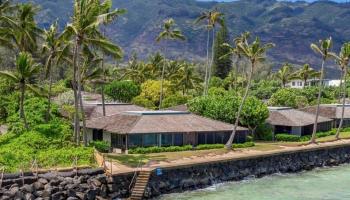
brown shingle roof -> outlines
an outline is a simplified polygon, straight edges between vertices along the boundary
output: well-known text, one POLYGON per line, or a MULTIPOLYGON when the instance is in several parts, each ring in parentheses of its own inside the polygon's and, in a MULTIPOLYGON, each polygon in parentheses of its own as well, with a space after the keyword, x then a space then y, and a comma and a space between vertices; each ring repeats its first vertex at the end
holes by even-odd
MULTIPOLYGON (((148 109, 136 105, 130 104, 126 104, 118 103, 116 104, 107 104, 105 105, 106 111, 106 116, 109 116, 122 113, 128 111, 147 111, 148 109)), ((84 107, 85 113, 87 118, 89 119, 102 117, 103 115, 103 108, 101 104, 86 104, 84 107)))
MULTIPOLYGON (((320 116, 321 116, 333 119, 340 119, 342 114, 342 106, 337 104, 333 104, 335 105, 320 105, 320 116)), ((299 110, 310 113, 315 114, 316 112, 317 107, 315 106, 310 106, 299 110)), ((344 118, 350 118, 350 105, 346 105, 344 114, 344 118)))
MULTIPOLYGON (((198 132, 208 132, 229 131, 233 131, 233 125, 210 119, 206 118, 196 115, 188 113, 183 113, 155 112, 144 112, 136 113, 126 112, 126 113, 110 116, 92 119, 87 121, 87 128, 103 129, 108 132, 125 134, 148 133, 175 133, 198 132)), ((239 126, 238 130, 249 130, 239 126)))
MULTIPOLYGON (((280 110, 270 110, 270 114, 268 120, 267 118, 267 123, 272 124, 270 125, 289 126, 305 126, 309 125, 314 124, 315 116, 315 115, 309 113, 294 109, 284 109, 280 110)), ((318 120, 319 123, 332 121, 333 120, 328 118, 322 117, 320 116, 318 120)))

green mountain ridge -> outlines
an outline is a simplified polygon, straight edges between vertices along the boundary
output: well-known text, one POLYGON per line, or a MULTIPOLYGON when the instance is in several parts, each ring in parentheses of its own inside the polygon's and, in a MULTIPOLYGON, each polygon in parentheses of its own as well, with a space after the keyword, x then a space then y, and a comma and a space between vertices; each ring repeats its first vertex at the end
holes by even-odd
MULTIPOLYGON (((181 57, 191 60, 204 60, 206 53, 206 33, 203 27, 194 24, 194 20, 206 9, 217 8, 224 13, 231 35, 235 36, 244 31, 250 31, 266 42, 274 42, 277 46, 268 54, 269 58, 274 64, 274 69, 278 68, 280 63, 287 62, 299 65, 309 63, 315 68, 319 68, 321 58, 310 49, 310 43, 332 36, 334 40, 334 51, 338 51, 342 43, 350 40, 350 26, 348 22, 350 15, 350 4, 321 1, 312 3, 300 2, 282 2, 274 0, 243 0, 231 2, 200 2, 192 0, 113 0, 115 7, 128 9, 128 13, 112 25, 106 28, 107 35, 114 41, 121 45, 125 51, 126 57, 135 52, 142 58, 161 49, 161 45, 156 43, 155 39, 160 29, 162 21, 167 18, 174 18, 187 37, 187 42, 168 43, 169 55, 174 58, 181 57)), ((37 18, 41 27, 48 27, 55 19, 59 18, 59 22, 62 28, 69 20, 72 6, 72 0, 33 0, 33 2, 41 6, 41 11, 37 18)), ((328 68, 330 78, 337 75, 335 68, 328 68)), ((329 66, 335 62, 329 62, 329 66)))

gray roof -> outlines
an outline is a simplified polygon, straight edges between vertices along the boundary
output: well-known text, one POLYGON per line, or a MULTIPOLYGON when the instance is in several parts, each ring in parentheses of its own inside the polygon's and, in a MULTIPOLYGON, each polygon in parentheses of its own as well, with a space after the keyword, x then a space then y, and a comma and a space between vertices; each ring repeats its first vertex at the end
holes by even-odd
MULTIPOLYGON (((285 126, 295 126, 293 127, 305 126, 314 124, 315 119, 315 115, 309 113, 294 109, 282 109, 280 110, 270 110, 270 114, 268 120, 267 118, 267 123, 268 123, 272 125, 285 126)), ((326 122, 330 122, 333 120, 331 119, 320 116, 318 120, 319 123, 326 122)))
MULTIPOLYGON (((167 111, 161 111, 151 112, 148 111, 144 112, 123 112, 125 113, 110 116, 91 119, 87 121, 87 128, 102 129, 106 131, 114 133, 127 134, 134 134, 157 133, 179 133, 202 132, 224 132, 233 130, 233 125, 226 123, 210 119, 189 113, 185 112, 167 111)), ((239 126, 238 130, 242 131, 249 130, 239 126)))
MULTIPOLYGON (((120 114, 127 111, 147 111, 148 109, 146 108, 131 104, 119 103, 110 103, 105 105, 106 112, 106 116, 112 116, 110 115, 120 114)), ((102 104, 85 104, 84 108, 86 117, 89 119, 103 117, 103 108, 102 104)))
MULTIPOLYGON (((321 105, 320 106, 320 116, 321 116, 333 119, 340 119, 342 115, 342 105, 340 104, 323 104, 321 105)), ((317 106, 310 106, 299 110, 303 110, 302 111, 314 114, 316 113, 317 106)), ((346 103, 345 107, 344 118, 349 119, 350 119, 350 105, 346 103)))

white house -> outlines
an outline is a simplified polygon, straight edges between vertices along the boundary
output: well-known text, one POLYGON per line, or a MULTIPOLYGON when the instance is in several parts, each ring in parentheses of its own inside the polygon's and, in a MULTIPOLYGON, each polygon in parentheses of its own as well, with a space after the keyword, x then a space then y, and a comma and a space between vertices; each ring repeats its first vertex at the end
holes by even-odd
MULTIPOLYGON (((304 86, 304 81, 299 79, 295 79, 286 84, 286 87, 301 89, 308 86, 317 86, 319 83, 319 79, 311 79, 307 80, 305 85, 304 86)), ((341 82, 341 80, 337 80, 325 79, 323 81, 323 85, 325 86, 332 87, 336 87, 340 86, 341 82)))

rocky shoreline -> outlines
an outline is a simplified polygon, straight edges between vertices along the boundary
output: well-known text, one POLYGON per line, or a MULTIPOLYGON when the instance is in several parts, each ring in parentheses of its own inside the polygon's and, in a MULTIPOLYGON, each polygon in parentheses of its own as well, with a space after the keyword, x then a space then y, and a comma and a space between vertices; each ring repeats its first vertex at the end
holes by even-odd
MULTIPOLYGON (((293 173, 313 169, 317 167, 334 166, 346 163, 350 163, 350 144, 318 148, 278 153, 246 158, 242 158, 230 160, 167 168, 153 171, 145 192, 145 198, 152 198, 164 194, 199 189, 215 184, 230 181, 239 181, 247 177, 260 177, 277 173, 293 173)), ((0 200, 20 199, 37 200, 58 200, 62 199, 75 200, 111 199, 126 198, 130 197, 130 184, 133 177, 134 173, 123 174, 115 175, 110 177, 105 175, 103 169, 83 169, 75 171, 38 174, 38 177, 31 173, 25 173, 23 177, 19 174, 6 174, 0 186, 0 200)))

